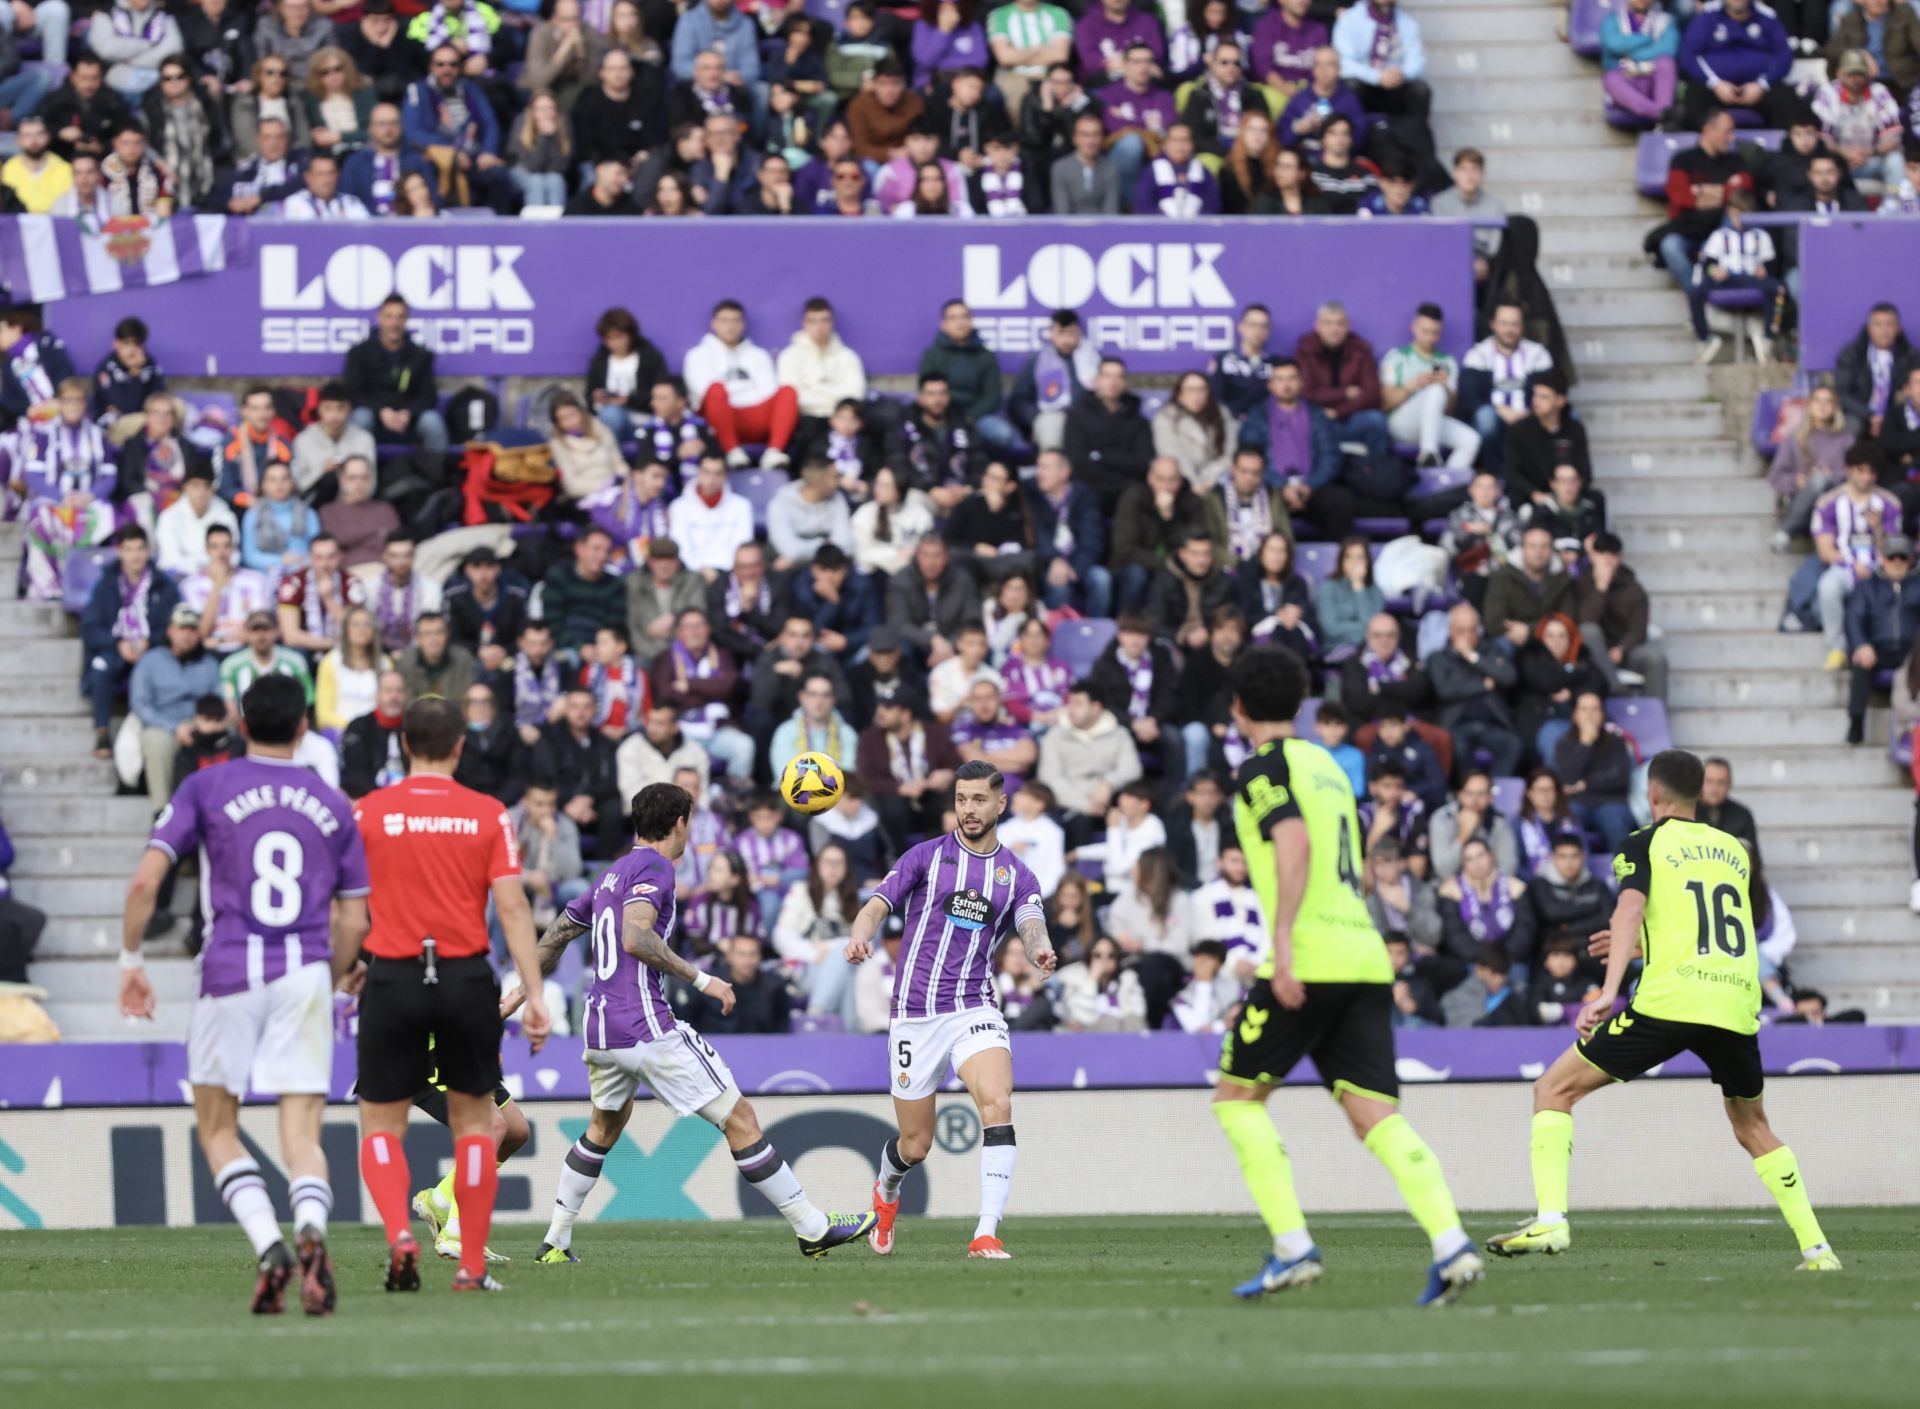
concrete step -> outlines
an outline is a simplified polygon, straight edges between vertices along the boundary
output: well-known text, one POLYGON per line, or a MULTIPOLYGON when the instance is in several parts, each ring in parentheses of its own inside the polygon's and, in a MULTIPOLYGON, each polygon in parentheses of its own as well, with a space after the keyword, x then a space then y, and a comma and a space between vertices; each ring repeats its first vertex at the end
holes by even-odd
POLYGON ((80 875, 22 875, 15 878, 14 893, 21 900, 52 915, 84 917, 118 913, 122 904, 130 868, 114 876, 96 872, 89 867, 80 875))
POLYGON ((1784 559, 1687 551, 1681 555, 1647 551, 1636 554, 1631 562, 1637 577, 1650 592, 1763 590, 1776 589, 1783 595, 1791 569, 1784 559))
POLYGON ((1564 46, 1540 44, 1532 41, 1502 42, 1507 36, 1496 33, 1426 44, 1428 57, 1427 80, 1437 86, 1497 78, 1531 78, 1558 83, 1582 80, 1592 83, 1597 69, 1564 46))
POLYGON ((1668 703, 1672 710, 1726 710, 1725 733, 1710 729, 1702 736, 1724 745, 1747 742, 1762 746, 1838 742, 1845 731, 1846 675, 1830 674, 1817 670, 1752 671, 1737 676, 1721 671, 1695 672, 1677 668, 1670 679, 1668 703), (1775 723, 1779 712, 1811 711, 1823 715, 1819 723, 1802 733, 1784 730, 1775 723))
POLYGON ((44 840, 134 835, 145 836, 153 814, 145 797, 117 797, 94 793, 66 794, 45 786, 37 790, 22 790, 13 776, 7 777, 4 804, 5 821, 18 848, 27 837, 44 840))
MULTIPOLYGON (((1829 705, 1772 705, 1734 701, 1711 703, 1683 700, 1676 689, 1669 698, 1671 728, 1676 745, 1704 754, 1717 754, 1728 748, 1787 750, 1808 745, 1836 743, 1844 737, 1845 723, 1842 700, 1829 705)), ((1814 811, 1802 816, 1786 806, 1762 821, 1768 825, 1823 826, 1904 825, 1912 818, 1912 788, 1905 793, 1904 806, 1870 814, 1850 814, 1842 806, 1830 813, 1814 811)), ((1886 738, 1886 711, 1869 710, 1866 733, 1869 738, 1886 738)), ((1855 800, 1879 796, 1862 790, 1848 790, 1847 797, 1855 800)), ((1813 803, 1827 793, 1801 796, 1800 801, 1813 803)), ((1759 797, 1780 798, 1780 793, 1756 794, 1755 808, 1759 797)), ((1903 802, 1900 794, 1894 793, 1894 802, 1903 802)))
POLYGON ((1608 290, 1585 292, 1576 289, 1555 295, 1556 308, 1571 340, 1587 336, 1607 337, 1605 330, 1617 328, 1650 328, 1659 331, 1678 313, 1675 325, 1685 332, 1685 305, 1676 292, 1669 290, 1608 290))
POLYGON ((1717 401, 1671 401, 1628 403, 1602 401, 1590 405, 1582 401, 1579 413, 1589 432, 1590 440, 1609 441, 1617 434, 1629 433, 1641 437, 1659 437, 1677 446, 1693 441, 1709 440, 1719 437, 1726 429, 1724 408, 1717 401))
POLYGON ((132 1021, 121 1017, 117 1010, 117 991, 103 999, 50 1001, 47 1005, 48 1014, 58 1026, 66 1042, 176 1042, 185 1040, 192 1007, 191 993, 169 1002, 159 1002, 153 1021, 132 1021))
POLYGON ((1546 265, 1542 273, 1552 288, 1616 289, 1632 291, 1658 291, 1670 286, 1665 274, 1638 260, 1619 255, 1585 254, 1560 256, 1546 265))
MULTIPOLYGON (((1703 517, 1721 519, 1731 515, 1764 523, 1770 536, 1773 527, 1774 493, 1763 478, 1681 477, 1664 474, 1647 474, 1601 482, 1607 498, 1610 521, 1645 515, 1669 521, 1703 517)), ((1581 389, 1584 404, 1589 389, 1584 380, 1581 389)))
MULTIPOLYGON (((1603 148, 1522 145, 1500 150, 1489 158, 1489 180, 1497 173, 1498 184, 1494 189, 1503 192, 1516 186, 1526 188, 1564 180, 1570 171, 1589 173, 1594 181, 1624 197, 1630 194, 1637 155, 1631 147, 1603 148)), ((1490 122, 1468 126, 1462 132, 1462 146, 1475 137, 1475 127, 1489 136, 1500 134, 1509 123, 1523 135, 1528 121, 1525 114, 1510 114, 1504 122, 1498 116, 1490 122)), ((1482 90, 1495 85, 1484 82, 1479 85, 1482 90)), ((1622 208, 1617 202, 1612 208, 1615 214, 1622 208)), ((1530 210, 1520 209, 1515 213, 1532 214, 1530 210)))
POLYGON ((1641 241, 1658 220, 1640 212, 1624 213, 1617 208, 1614 214, 1589 217, 1543 211, 1540 218, 1543 254, 1548 261, 1561 255, 1582 252, 1630 255, 1641 249, 1641 241))
MULTIPOLYGON (((1911 820, 1914 805, 1912 789, 1889 788, 1882 790, 1852 789, 1809 792, 1759 791, 1739 796, 1754 813, 1764 846, 1771 851, 1772 828, 1826 829, 1830 837, 1854 826, 1903 826, 1911 820)), ((1821 737, 1811 731, 1805 737, 1821 737)))
MULTIPOLYGON (((1807 742, 1786 750, 1727 745, 1715 752, 1731 764, 1742 800, 1757 791, 1881 788, 1902 783, 1902 776, 1883 748, 1851 748, 1839 743, 1807 742)), ((1828 838, 1835 852, 1828 860, 1841 860, 1851 838, 1851 832, 1828 838)), ((1910 778, 1905 784, 1911 793, 1910 778)))
POLYGON ((111 761, 93 759, 90 754, 91 732, 89 728, 87 751, 73 750, 27 758, 10 755, 0 759, 0 775, 8 779, 12 791, 8 799, 9 809, 15 800, 36 792, 63 798, 76 794, 101 798, 112 797, 118 785, 111 761))
MULTIPOLYGON (((1763 843, 1768 874, 1772 875, 1797 869, 1810 870, 1825 865, 1839 864, 1873 868, 1900 875, 1905 880, 1911 865, 1911 840, 1906 826, 1854 826, 1837 833, 1828 829, 1795 827, 1769 830, 1763 843)), ((1736 769, 1737 784, 1742 774, 1736 769)))
POLYGON ((1609 434, 1603 440, 1589 443, 1595 474, 1604 485, 1626 479, 1644 479, 1655 484, 1670 478, 1692 478, 1759 479, 1762 472, 1749 451, 1744 452, 1741 443, 1730 438, 1694 439, 1680 443, 1609 434))
POLYGON ((27 639, 48 639, 71 634, 65 612, 57 605, 8 599, 0 601, 0 639, 12 640, 27 639))
POLYGON ((1828 997, 1830 1008, 1835 1012, 1857 1009, 1865 1013, 1869 1022, 1907 1024, 1920 1020, 1920 984, 1884 984, 1867 987, 1858 987, 1844 983, 1823 985, 1819 990, 1828 997))
POLYGON ((147 829, 143 822, 135 830, 87 836, 40 837, 13 834, 16 858, 9 875, 16 880, 32 877, 62 878, 67 877, 103 878, 124 883, 137 865, 146 847, 147 829))
MULTIPOLYGON (((1566 182, 1562 177, 1583 167, 1587 156, 1583 148, 1551 148, 1564 160, 1560 170, 1540 181, 1501 187, 1499 193, 1511 213, 1526 215, 1538 221, 1566 220, 1572 217, 1602 218, 1620 215, 1630 183, 1625 179, 1614 179, 1591 184, 1566 182)), ((1626 250, 1626 240, 1618 242, 1621 253, 1626 250)))
POLYGON ((61 718, 26 718, 0 718, 0 767, 9 761, 59 760, 90 756, 94 734, 89 717, 61 718))
MULTIPOLYGON (((1439 149, 1449 151, 1458 144, 1474 145, 1487 151, 1491 159, 1500 150, 1536 145, 1585 150, 1636 145, 1608 127, 1597 105, 1590 109, 1543 112, 1516 122, 1513 113, 1469 108, 1433 115, 1431 123, 1439 149), (1530 143, 1537 134, 1538 143, 1530 143)), ((1507 193, 1499 188, 1499 161, 1492 160, 1489 180, 1504 198, 1507 193)))
POLYGON ((1920 953, 1913 950, 1914 941, 1920 938, 1920 918, 1907 913, 1809 907, 1804 913, 1796 908, 1793 916, 1801 937, 1791 956, 1793 977, 1801 984, 1825 990, 1827 986, 1844 983, 1870 989, 1892 982, 1908 984, 1920 981, 1920 953), (1839 930, 1827 929, 1825 925, 1838 925, 1839 930), (1857 935, 1872 936, 1863 941, 1857 935))
POLYGON ((1824 659, 1819 636, 1809 633, 1780 633, 1772 629, 1752 630, 1727 627, 1709 632, 1677 631, 1666 633, 1661 642, 1673 670, 1721 672, 1731 677, 1742 677, 1758 672, 1782 672, 1803 673, 1820 668, 1824 659))
POLYGON ((4 659, 9 680, 27 676, 66 679, 71 690, 78 696, 82 661, 82 649, 79 640, 54 636, 8 638, 0 649, 0 659, 4 659))
POLYGON ((1776 591, 1750 592, 1650 592, 1652 621, 1668 631, 1716 629, 1751 630, 1776 628, 1783 609, 1781 597, 1776 591))
POLYGON ((1516 123, 1523 123, 1534 113, 1591 112, 1600 106, 1597 85, 1566 83, 1543 84, 1523 78, 1498 78, 1472 83, 1440 83, 1434 86, 1432 108, 1433 115, 1470 112, 1511 113, 1516 123))
MULTIPOLYGON (((1776 867, 1772 861, 1772 846, 1766 848, 1768 880, 1786 900, 1798 923, 1800 911, 1806 907, 1905 907, 1911 882, 1904 868, 1846 864, 1826 866, 1776 867)), ((1915 938, 1920 938, 1920 917, 1911 917, 1915 938)))
MULTIPOLYGON (((31 971, 32 981, 48 989, 52 1001, 82 1005, 102 1001, 110 1005, 117 1003, 117 965, 90 958, 44 961, 36 959, 31 971)), ((162 1005, 190 1003, 196 995, 197 981, 192 961, 183 957, 166 958, 148 955, 149 978, 162 1005)))
POLYGON ((13 673, 9 652, 8 675, 4 689, 0 689, 0 717, 11 719, 39 716, 60 717, 89 714, 89 704, 80 694, 75 681, 68 677, 40 675, 26 676, 13 673))
MULTIPOLYGON (((1558 40, 1558 27, 1565 17, 1554 9, 1531 5, 1498 5, 1479 0, 1472 5, 1434 7, 1423 5, 1420 12, 1420 26, 1423 39, 1428 45, 1462 42, 1487 44, 1493 35, 1510 44, 1551 44, 1558 40)), ((1436 90, 1469 86, 1436 82, 1436 90)), ((1591 101, 1598 106, 1597 83, 1591 101)))
POLYGON ((1663 319, 1651 324, 1637 326, 1611 325, 1566 326, 1565 331, 1574 358, 1581 371, 1592 370, 1600 365, 1669 366, 1693 366, 1697 346, 1685 321, 1685 308, 1676 295, 1670 296, 1679 314, 1671 323, 1663 319))
POLYGON ((1629 562, 1639 563, 1642 554, 1662 552, 1768 553, 1772 532, 1771 521, 1761 516, 1713 519, 1654 515, 1616 515, 1609 514, 1609 525, 1623 538, 1629 562))
POLYGON ((92 913, 51 915, 36 952, 36 961, 52 959, 110 959, 121 944, 122 923, 120 913, 92 913))

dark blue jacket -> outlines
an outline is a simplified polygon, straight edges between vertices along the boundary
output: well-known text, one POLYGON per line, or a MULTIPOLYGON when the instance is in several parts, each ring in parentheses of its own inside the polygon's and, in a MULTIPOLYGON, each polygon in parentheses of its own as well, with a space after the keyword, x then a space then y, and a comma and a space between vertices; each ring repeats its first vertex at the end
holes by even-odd
MULTIPOLYGON (((372 212, 375 208, 374 187, 375 153, 371 147, 362 147, 347 157, 341 168, 340 191, 344 194, 355 196, 372 212)), ((403 149, 399 156, 400 174, 417 173, 424 177, 437 202, 438 184, 433 168, 416 152, 403 149)))
POLYGON ((1879 658, 1879 669, 1894 669, 1903 661, 1920 635, 1920 581, 1910 577, 1898 585, 1880 573, 1857 584, 1847 598, 1845 610, 1846 641, 1849 654, 1863 644, 1873 646, 1879 658))
MULTIPOLYGON (((13 369, 13 358, 0 349, 0 412, 8 426, 24 415, 30 408, 32 397, 13 369)), ((54 333, 43 331, 27 339, 37 345, 39 363, 56 390, 60 382, 75 375, 73 363, 63 341, 54 333)))
MULTIPOLYGON (((1338 479, 1341 469, 1340 440, 1333 422, 1321 408, 1303 399, 1302 404, 1309 413, 1311 466, 1307 476, 1309 486, 1314 489, 1323 488, 1338 479)), ((1269 397, 1264 397, 1248 413, 1240 426, 1238 443, 1241 448, 1253 447, 1270 454, 1269 397)))
POLYGON ((423 151, 430 146, 453 145, 471 155, 500 153, 500 131, 497 118, 484 91, 470 79, 462 78, 460 82, 468 113, 469 138, 452 144, 438 126, 438 107, 431 78, 417 81, 407 89, 403 111, 403 130, 405 146, 416 151, 423 151))
POLYGON ((1783 81, 1792 67, 1793 53, 1786 28, 1770 8, 1755 2, 1743 23, 1732 20, 1718 0, 1701 7, 1687 28, 1678 51, 1681 76, 1689 82, 1710 83, 1716 80, 1740 85, 1757 80, 1768 86, 1783 81))
POLYGON ((1209 362, 1208 380, 1215 398, 1229 414, 1237 419, 1244 417, 1265 400, 1274 354, 1263 349, 1258 358, 1248 357, 1236 343, 1234 350, 1216 357, 1209 362))
POLYGON ((843 660, 850 660, 866 643, 868 635, 882 621, 883 607, 870 576, 849 572, 838 603, 829 603, 815 594, 810 570, 803 568, 794 574, 789 586, 792 610, 813 619, 816 631, 837 631, 847 638, 847 649, 841 653, 843 660))
POLYGON ((1108 525, 1095 492, 1075 481, 1069 481, 1064 514, 1058 513, 1047 496, 1031 483, 1025 486, 1032 518, 1035 544, 1044 563, 1059 555, 1054 550, 1059 521, 1063 515, 1073 540, 1073 550, 1065 559, 1083 581, 1090 569, 1105 562, 1108 543, 1108 525))
MULTIPOLYGON (((114 654, 115 648, 114 625, 120 609, 121 569, 117 561, 107 567, 95 585, 81 618, 81 635, 86 658, 82 669, 96 656, 114 654)), ((177 587, 156 565, 148 597, 149 643, 165 644, 169 616, 179 600, 177 587)))

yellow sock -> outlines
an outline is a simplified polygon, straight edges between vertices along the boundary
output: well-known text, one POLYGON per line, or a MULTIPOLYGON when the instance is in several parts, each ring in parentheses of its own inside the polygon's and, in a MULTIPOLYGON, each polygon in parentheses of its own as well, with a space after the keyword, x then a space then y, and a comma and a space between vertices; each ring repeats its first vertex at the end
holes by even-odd
POLYGON ((1531 1133, 1531 1166, 1538 1214, 1542 1217, 1565 1216, 1569 1202, 1569 1174, 1573 1137, 1573 1121, 1570 1113, 1543 1109, 1533 1115, 1531 1133))
POLYGON ((455 1177, 451 1168, 433 1189, 433 1197, 437 1203, 448 1211, 444 1222, 458 1220, 458 1207, 454 1189, 455 1177))
POLYGON ((1291 1168, 1282 1142, 1264 1105, 1250 1101, 1222 1101, 1213 1103, 1213 1111, 1236 1154, 1247 1185, 1269 1231, 1276 1240, 1290 1234, 1305 1232, 1304 1216, 1297 1199, 1291 1168))
POLYGON ((1403 1116, 1396 1113, 1375 1125, 1363 1143, 1392 1175, 1408 1208, 1422 1228, 1437 1244, 1460 1228, 1460 1220, 1437 1157, 1403 1116))
POLYGON ((1827 1243, 1798 1170, 1796 1158, 1790 1148, 1783 1145, 1753 1161, 1756 1173, 1771 1192, 1804 1253, 1827 1243))

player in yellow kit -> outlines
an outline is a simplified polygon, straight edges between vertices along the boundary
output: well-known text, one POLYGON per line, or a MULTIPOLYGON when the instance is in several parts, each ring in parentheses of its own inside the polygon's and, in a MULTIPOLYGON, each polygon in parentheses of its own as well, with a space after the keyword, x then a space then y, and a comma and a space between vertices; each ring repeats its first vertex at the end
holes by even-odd
POLYGON ((1694 818, 1705 772, 1700 759, 1683 750, 1667 750, 1649 765, 1648 796, 1655 823, 1631 835, 1613 864, 1620 895, 1607 933, 1594 937, 1594 950, 1607 960, 1603 990, 1584 1007, 1578 1022, 1579 1038, 1536 1083, 1531 1160, 1538 1213, 1525 1227, 1488 1240, 1488 1251, 1505 1256, 1565 1252, 1570 1245, 1568 1182, 1575 1102, 1606 1085, 1630 1080, 1685 1050, 1701 1058, 1722 1094, 1735 1137, 1774 1196, 1802 1249, 1801 1271, 1838 1271, 1841 1265, 1820 1228, 1792 1152, 1772 1132, 1761 1101, 1764 1079, 1757 1034, 1762 995, 1750 900, 1750 859, 1740 840, 1694 818), (1629 964, 1638 952, 1645 962, 1640 983, 1623 1013, 1612 1012, 1629 964))
POLYGON ((1241 1018, 1225 1038, 1212 1106, 1274 1241, 1271 1255, 1255 1277, 1233 1290, 1236 1297, 1251 1298, 1318 1280, 1323 1259, 1306 1228, 1288 1158, 1264 1102, 1294 1066, 1308 1056, 1363 1142, 1388 1170, 1432 1244, 1433 1262, 1420 1305, 1445 1304, 1482 1276, 1483 1265, 1461 1224, 1436 1156, 1399 1112, 1392 1026, 1392 967, 1361 893, 1362 839, 1350 779, 1332 755, 1315 742, 1295 738, 1293 720, 1309 685, 1304 665, 1288 651, 1256 647, 1237 660, 1230 675, 1234 724, 1257 751, 1237 770, 1233 818, 1251 878, 1272 931, 1272 953, 1249 993, 1241 1018))

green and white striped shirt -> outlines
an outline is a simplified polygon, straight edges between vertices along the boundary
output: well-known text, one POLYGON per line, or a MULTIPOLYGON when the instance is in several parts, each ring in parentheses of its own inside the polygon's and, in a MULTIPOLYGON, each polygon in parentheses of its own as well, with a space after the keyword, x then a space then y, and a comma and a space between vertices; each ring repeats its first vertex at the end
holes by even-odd
POLYGON ((1448 390, 1457 390, 1459 368, 1456 359, 1446 353, 1424 354, 1412 343, 1391 350, 1381 359, 1380 372, 1382 384, 1397 387, 1407 386, 1416 378, 1436 368, 1446 372, 1448 390))
POLYGON ((1073 22, 1066 9, 1050 4, 1042 4, 1030 11, 1011 3, 992 10, 987 22, 987 31, 990 43, 994 38, 1005 38, 1018 50, 1029 50, 1045 44, 1059 36, 1071 36, 1073 22))

